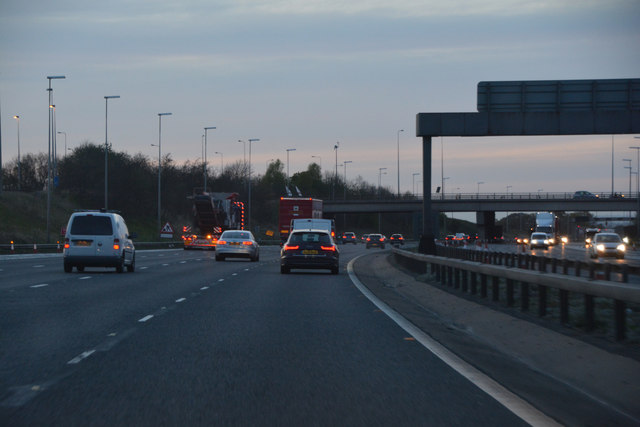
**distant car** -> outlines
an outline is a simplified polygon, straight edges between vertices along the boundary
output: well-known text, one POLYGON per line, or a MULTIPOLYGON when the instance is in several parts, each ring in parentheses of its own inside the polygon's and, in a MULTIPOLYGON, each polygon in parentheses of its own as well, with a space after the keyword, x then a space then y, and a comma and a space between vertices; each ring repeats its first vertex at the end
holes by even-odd
POLYGON ((589 248, 589 254, 591 258, 597 258, 600 256, 614 256, 620 259, 624 258, 626 250, 626 245, 617 233, 610 233, 598 233, 594 236, 591 244, 589 248))
POLYGON ((389 242, 393 245, 395 246, 404 245, 404 238, 402 234, 396 233, 397 234, 392 234, 389 239, 389 242))
POLYGON ((516 244, 525 244, 525 245, 529 243, 529 238, 515 237, 516 244))
POLYGON ((259 246, 251 232, 244 230, 227 230, 222 233, 217 241, 215 259, 217 261, 223 261, 227 258, 247 258, 254 262, 259 260, 259 246))
POLYGON ((598 196, 588 191, 576 191, 573 196, 573 199, 594 199, 598 198, 598 196))
POLYGON ((137 237, 135 233, 130 233, 123 218, 117 213, 104 210, 98 211, 83 211, 72 213, 67 225, 63 253, 64 272, 71 273, 74 266, 80 272, 84 271, 85 267, 114 267, 118 273, 122 273, 125 267, 128 272, 135 272, 135 249, 132 239, 137 237))
POLYGON ((539 232, 535 232, 530 235, 529 243, 530 249, 539 248, 544 248, 545 250, 549 248, 550 244, 549 238, 546 233, 539 232))
POLYGON ((301 230, 297 231, 293 231, 286 242, 281 249, 280 264, 280 270, 281 274, 289 274, 292 269, 329 269, 332 274, 338 274, 339 270, 339 251, 330 234, 325 230, 301 230))
POLYGON ((385 239, 383 235, 379 234, 371 234, 367 237, 366 244, 366 248, 368 249, 372 247, 379 247, 383 249, 385 248, 385 239))
POLYGON ((357 243, 357 239, 355 233, 351 232, 344 232, 341 237, 341 240, 343 244, 350 243, 355 244, 357 243))
POLYGON ((362 242, 365 243, 366 243, 367 239, 369 235, 370 234, 363 234, 361 237, 362 242))

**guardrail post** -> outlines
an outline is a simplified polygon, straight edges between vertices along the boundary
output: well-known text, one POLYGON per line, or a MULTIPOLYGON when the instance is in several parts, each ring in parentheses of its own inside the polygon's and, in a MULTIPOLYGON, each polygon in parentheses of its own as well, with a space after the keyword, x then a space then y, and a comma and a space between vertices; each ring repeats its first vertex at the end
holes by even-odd
POLYGON ((592 263, 589 263, 589 278, 591 279, 595 279, 595 273, 596 265, 594 262, 590 262, 592 263))
POLYGON ((576 261, 575 264, 575 276, 577 277, 581 277, 582 262, 578 261, 576 261))
POLYGON ((492 300, 495 301, 499 301, 499 277, 495 276, 492 276, 492 300))
POLYGON ((622 269, 622 282, 627 283, 628 283, 629 279, 629 268, 628 264, 623 264, 622 269))
POLYGON ((553 274, 557 273, 557 269, 558 259, 553 257, 551 267, 551 271, 553 274))
POLYGON ((538 316, 543 318, 546 314, 547 308, 547 287, 545 286, 538 286, 538 316))
POLYGON ((461 273, 460 269, 456 268, 454 268, 454 288, 459 290, 461 281, 460 278, 461 273))
POLYGON ((474 295, 478 294, 477 293, 477 275, 475 272, 471 272, 471 279, 470 277, 471 285, 470 283, 471 289, 471 293, 474 295))
POLYGON ((449 287, 453 287, 453 278, 454 280, 453 273, 453 267, 448 266, 447 269, 447 284, 449 287))
POLYGON ((520 289, 521 287, 521 311, 527 312, 529 309, 529 284, 525 282, 521 282, 520 289))
POLYGON ((564 290, 560 289, 559 291, 560 305, 560 319, 561 323, 565 324, 569 324, 569 291, 564 290))
POLYGON ((462 270, 461 275, 462 273, 462 291, 466 293, 468 292, 468 275, 470 273, 466 270, 462 270))
POLYGON ((506 291, 507 305, 511 308, 514 304, 515 299, 514 296, 514 280, 510 279, 506 279, 506 291))
POLYGON ((614 301, 615 311, 615 318, 616 340, 621 341, 626 340, 626 305, 624 301, 616 300, 614 301))
POLYGON ((431 267, 435 268, 435 274, 436 280, 437 282, 441 282, 441 266, 442 265, 433 263, 431 267))
POLYGON ((569 262, 566 258, 562 260, 562 263, 563 273, 561 274, 568 275, 568 268, 569 262))
POLYGON ((605 266, 605 278, 607 281, 611 281, 612 268, 612 264, 608 263, 605 266))
POLYGON ((585 316, 585 320, 586 324, 585 327, 587 332, 592 332, 595 328, 595 317, 594 302, 594 298, 592 295, 584 294, 585 316))
POLYGON ((487 296, 487 279, 488 279, 486 274, 481 274, 481 296, 482 298, 486 298, 487 296))

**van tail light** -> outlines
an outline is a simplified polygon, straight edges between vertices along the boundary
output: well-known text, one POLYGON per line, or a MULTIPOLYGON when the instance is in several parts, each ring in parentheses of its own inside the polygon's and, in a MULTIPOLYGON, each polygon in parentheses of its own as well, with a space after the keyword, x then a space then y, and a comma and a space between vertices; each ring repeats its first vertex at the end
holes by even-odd
POLYGON ((113 248, 115 250, 119 250, 120 248, 119 239, 114 239, 113 248))
POLYGON ((299 249, 299 245, 294 245, 296 246, 290 245, 285 245, 284 248, 285 251, 290 250, 297 250, 299 249))
POLYGON ((336 251, 336 247, 332 245, 333 246, 321 246, 321 249, 324 251, 329 251, 334 252, 336 251))
POLYGON ((64 249, 69 249, 70 247, 69 239, 67 238, 66 237, 64 245, 64 249))

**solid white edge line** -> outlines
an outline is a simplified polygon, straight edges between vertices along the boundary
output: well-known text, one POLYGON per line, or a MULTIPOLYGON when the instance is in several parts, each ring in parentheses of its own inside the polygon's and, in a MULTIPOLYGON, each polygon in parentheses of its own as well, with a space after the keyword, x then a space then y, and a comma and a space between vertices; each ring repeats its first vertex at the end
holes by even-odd
POLYGON ((347 269, 350 278, 356 287, 375 305, 397 324, 414 338, 428 350, 457 372, 501 404, 507 409, 526 422, 534 426, 562 426, 557 422, 543 413, 471 365, 461 359, 442 345, 433 339, 378 298, 357 278, 353 270, 354 261, 365 255, 361 255, 348 262, 347 269))
POLYGON ((90 351, 86 351, 81 354, 73 359, 67 362, 67 364, 76 364, 87 358, 95 352, 95 350, 88 350, 90 351))

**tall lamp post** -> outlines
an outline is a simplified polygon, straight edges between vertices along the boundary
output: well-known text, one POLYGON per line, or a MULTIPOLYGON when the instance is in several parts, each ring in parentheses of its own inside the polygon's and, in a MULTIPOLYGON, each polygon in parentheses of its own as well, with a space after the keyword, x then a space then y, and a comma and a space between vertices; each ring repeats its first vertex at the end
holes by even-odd
POLYGON ((158 169, 158 211, 157 216, 158 214, 158 232, 160 232, 162 228, 161 219, 161 122, 162 116, 169 116, 173 113, 168 112, 166 113, 158 113, 159 122, 158 151, 158 162, 159 160, 158 169))
POLYGON ((405 130, 401 129, 397 131, 397 194, 399 198, 400 196, 400 167, 399 152, 400 154, 399 147, 399 140, 400 132, 405 132, 403 131, 405 130))
POLYGON ((67 133, 63 131, 57 131, 57 134, 63 134, 65 138, 64 155, 65 158, 67 155, 67 133))
POLYGON ((221 157, 221 170, 220 174, 222 175, 223 173, 223 153, 221 152, 217 152, 216 150, 215 154, 219 154, 221 157))
POLYGON ((108 153, 109 149, 108 140, 108 99, 117 99, 121 96, 104 96, 105 102, 105 166, 104 171, 105 177, 104 179, 105 183, 104 200, 104 204, 105 210, 108 209, 108 153))
POLYGON ((412 176, 412 190, 414 197, 416 196, 415 185, 415 177, 421 174, 419 173, 413 173, 412 176))
MULTIPOLYGON (((640 236, 640 172, 636 177, 637 184, 636 191, 636 197, 638 201, 636 216, 636 226, 637 224, 636 233, 636 241, 640 236)), ((640 171, 640 146, 631 146, 630 149, 635 149, 637 154, 637 171, 640 171)), ((635 139, 640 139, 640 137, 636 136, 635 139)))
POLYGON ((333 182, 332 193, 332 199, 335 200, 335 188, 336 190, 338 171, 337 173, 338 163, 338 155, 339 141, 334 145, 335 157, 335 173, 333 182))
POLYGON ((47 233, 47 243, 50 243, 50 233, 51 189, 51 174, 52 176, 51 165, 52 160, 51 158, 52 144, 54 139, 53 124, 53 112, 52 107, 53 103, 52 94, 53 90, 51 84, 52 79, 65 79, 65 76, 61 75, 62 76, 47 76, 49 83, 48 91, 49 93, 49 103, 48 101, 49 109, 48 141, 48 165, 47 188, 47 227, 46 225, 47 233))
POLYGON ((632 160, 630 159, 621 159, 625 162, 628 162, 628 166, 625 166, 625 169, 629 169, 629 198, 631 195, 631 183, 632 169, 631 164, 632 160))
POLYGON ((288 183, 290 178, 289 167, 289 153, 292 151, 296 151, 296 149, 294 148, 288 148, 290 149, 286 149, 287 157, 287 181, 288 183))
POLYGON ((204 192, 208 191, 207 190, 207 131, 209 130, 216 129, 215 125, 209 127, 204 127, 205 134, 204 143, 204 172, 203 170, 204 178, 204 192))
POLYGON ((12 118, 16 119, 17 125, 17 139, 18 155, 17 159, 18 165, 18 191, 22 190, 21 189, 21 168, 20 147, 20 115, 16 115, 12 118))
POLYGON ((252 178, 251 157, 251 146, 252 142, 257 142, 261 140, 257 138, 248 139, 249 145, 249 153, 248 176, 248 194, 247 225, 247 229, 250 229, 251 221, 251 182, 252 178))
POLYGON ((346 200, 347 179, 347 175, 346 172, 347 168, 347 164, 353 163, 353 161, 343 161, 344 171, 344 200, 346 200))
MULTIPOLYGON (((381 172, 388 169, 385 167, 383 168, 379 168, 379 173, 378 192, 378 198, 380 197, 381 177, 383 173, 383 172, 381 172)), ((379 211, 378 216, 378 232, 381 233, 381 214, 379 211)), ((386 174, 386 172, 384 172, 384 174, 386 174)))

